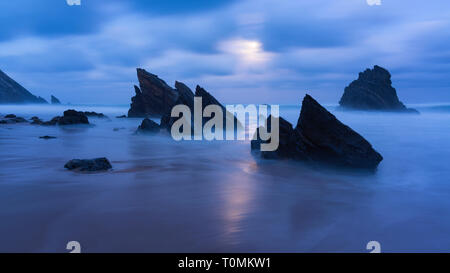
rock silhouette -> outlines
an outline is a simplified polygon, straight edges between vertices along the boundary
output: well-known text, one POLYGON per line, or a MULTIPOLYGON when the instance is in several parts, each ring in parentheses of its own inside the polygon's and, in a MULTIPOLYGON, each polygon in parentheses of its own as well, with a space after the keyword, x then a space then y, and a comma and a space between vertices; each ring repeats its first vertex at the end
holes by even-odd
POLYGON ((174 106, 178 96, 177 92, 169 86, 161 79, 159 79, 157 75, 151 74, 143 69, 137 68, 137 74, 139 82, 139 87, 135 86, 135 91, 136 95, 132 98, 132 102, 128 113, 128 117, 160 117, 174 106))
POLYGON ((350 85, 345 88, 344 93, 340 100, 339 104, 344 108, 358 110, 367 110, 390 111, 405 112, 418 113, 418 111, 414 109, 408 109, 399 99, 397 95, 396 89, 392 87, 391 74, 385 69, 379 66, 375 65, 373 69, 367 69, 363 72, 360 72, 357 80, 353 81, 350 85))
POLYGON ((51 96, 51 104, 52 104, 56 105, 61 104, 60 100, 54 96, 52 94, 51 96))
POLYGON ((37 104, 48 103, 45 99, 36 96, 31 93, 22 86, 7 75, 2 71, 0 69, 0 104, 27 104, 25 103, 32 104, 37 104))
MULTIPOLYGON (((365 169, 375 169, 383 158, 378 152, 374 150, 371 144, 360 135, 349 127, 342 123, 310 96, 306 95, 303 100, 301 112, 297 124, 295 128, 286 120, 279 118, 280 129, 279 146, 277 150, 273 151, 259 151, 261 143, 266 143, 259 138, 259 127, 256 133, 258 139, 251 141, 251 149, 256 153, 260 153, 263 158, 272 159, 292 159, 310 162, 319 162, 335 166, 365 169)), ((269 132, 271 129, 270 116, 267 122, 269 132)))
POLYGON ((154 121, 147 118, 145 118, 142 122, 140 126, 138 128, 138 132, 141 133, 158 133, 160 130, 160 125, 155 122, 154 121))

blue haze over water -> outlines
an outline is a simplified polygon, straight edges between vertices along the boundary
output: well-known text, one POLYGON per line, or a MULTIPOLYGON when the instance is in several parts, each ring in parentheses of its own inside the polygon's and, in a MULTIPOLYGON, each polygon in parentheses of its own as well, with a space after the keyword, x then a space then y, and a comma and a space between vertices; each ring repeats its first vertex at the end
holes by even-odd
MULTIPOLYGON (((46 127, 21 124, 0 126, 0 251, 63 252, 68 241, 79 241, 85 252, 109 251, 168 252, 288 252, 334 252, 347 251, 366 252, 366 243, 373 240, 379 241, 383 252, 448 251, 450 244, 448 212, 450 208, 450 105, 415 105, 422 115, 338 111, 334 106, 328 107, 340 120, 364 136, 384 157, 376 173, 370 174, 309 167, 300 162, 282 161, 263 161, 251 155, 249 141, 217 142, 176 142, 166 136, 134 135, 141 119, 116 119, 115 116, 125 114, 128 108, 123 106, 0 106, 1 115, 12 113, 28 118, 36 115, 47 120, 69 108, 106 113, 111 119, 90 118, 93 127, 46 127), (68 160, 75 158, 109 157, 114 169, 106 173, 84 174, 67 171, 63 167, 68 160), (53 140, 38 139, 44 135, 58 136, 53 140)), ((281 116, 295 125, 300 111, 300 106, 281 106, 281 116)))

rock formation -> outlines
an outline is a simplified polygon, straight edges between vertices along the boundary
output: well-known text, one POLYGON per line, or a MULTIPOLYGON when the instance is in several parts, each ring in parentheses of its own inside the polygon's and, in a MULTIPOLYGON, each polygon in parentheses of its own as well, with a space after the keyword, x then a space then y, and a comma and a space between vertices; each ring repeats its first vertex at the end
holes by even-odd
MULTIPOLYGON (((264 143, 259 137, 251 142, 251 150, 257 153, 260 153, 263 158, 278 159, 282 158, 300 160, 310 162, 318 162, 336 166, 366 169, 375 169, 382 160, 382 156, 372 148, 371 144, 360 135, 350 128, 342 123, 310 96, 306 95, 303 101, 300 116, 295 128, 288 122, 279 117, 279 146, 277 150, 271 152, 265 151, 260 151, 260 144, 264 143)), ((270 116, 268 122, 268 130, 271 131, 270 116)), ((260 129, 258 128, 256 134, 258 134, 260 129)))
POLYGON ((66 110, 63 115, 64 116, 57 116, 48 121, 45 122, 43 121, 37 117, 33 117, 32 119, 32 123, 30 124, 37 125, 49 126, 62 125, 66 125, 85 124, 89 124, 89 122, 88 118, 85 114, 85 113, 70 109, 71 110, 66 110))
POLYGON ((160 130, 160 125, 155 122, 154 121, 147 118, 145 118, 142 122, 140 126, 138 128, 138 132, 141 133, 158 133, 160 130))
POLYGON ((12 114, 8 114, 2 119, 0 119, 0 124, 11 124, 22 123, 26 123, 29 122, 25 119, 21 117, 17 117, 16 115, 12 114))
POLYGON ((15 81, 7 75, 2 71, 0 69, 0 104, 21 104, 30 103, 28 104, 37 103, 35 104, 48 103, 45 99, 36 96, 32 94, 22 86, 15 81))
POLYGON ((52 94, 51 96, 51 104, 52 104, 56 105, 61 104, 60 100, 54 96, 52 94))
POLYGON ((132 102, 128 113, 128 117, 160 117, 166 112, 171 110, 175 103, 178 97, 177 92, 157 76, 148 72, 143 69, 137 68, 137 74, 140 87, 135 86, 135 91, 136 95, 132 98, 132 102))
POLYGON ((358 110, 371 110, 386 111, 409 112, 419 113, 414 109, 408 109, 398 98, 396 89, 392 87, 391 74, 385 69, 379 66, 375 65, 373 69, 367 69, 363 72, 359 73, 359 78, 346 87, 343 95, 339 103, 344 108, 358 110))
MULTIPOLYGON (((195 94, 184 84, 180 82, 176 82, 175 86, 177 91, 179 95, 177 100, 174 105, 186 105, 190 109, 191 113, 191 129, 193 133, 194 121, 194 97, 202 97, 202 112, 209 105, 217 105, 221 107, 224 116, 223 121, 224 130, 226 130, 227 118, 227 110, 219 101, 203 88, 197 85, 196 89, 195 94)), ((161 128, 171 131, 171 127, 175 121, 181 117, 171 117, 171 111, 168 111, 162 116, 161 121, 161 128)), ((235 125, 235 129, 243 126, 233 114, 233 121, 235 125)), ((204 117, 203 116, 202 121, 203 125, 212 118, 204 117)))
POLYGON ((69 170, 75 170, 83 172, 104 171, 111 169, 112 167, 108 159, 103 157, 104 158, 88 159, 73 159, 66 163, 64 167, 68 169, 69 170))

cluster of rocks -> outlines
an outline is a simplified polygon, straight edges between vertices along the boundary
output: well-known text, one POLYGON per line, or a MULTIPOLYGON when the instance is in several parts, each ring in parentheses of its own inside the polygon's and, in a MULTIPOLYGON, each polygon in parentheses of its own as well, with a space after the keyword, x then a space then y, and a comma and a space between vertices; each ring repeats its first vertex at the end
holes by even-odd
MULTIPOLYGON (((170 131, 172 125, 178 118, 171 117, 172 108, 176 105, 184 105, 188 107, 193 114, 194 112, 194 97, 202 97, 202 111, 209 105, 217 105, 221 107, 224 115, 223 125, 226 131, 226 121, 229 116, 233 116, 233 123, 236 129, 242 125, 234 115, 227 114, 226 108, 213 96, 203 88, 197 85, 195 93, 186 85, 181 82, 175 81, 175 88, 168 86, 165 81, 161 79, 156 75, 149 73, 143 69, 137 68, 137 74, 140 87, 134 86, 136 95, 132 98, 132 102, 128 113, 128 117, 140 117, 149 118, 147 117, 161 118, 159 128, 168 131, 170 131)), ((156 123, 150 121, 152 120, 146 119, 137 130, 144 131, 149 131, 141 128, 150 127, 152 132, 156 132, 156 123)), ((202 117, 203 125, 211 118, 202 117)), ((194 117, 191 114, 191 126, 193 127, 194 123, 193 121, 194 117)))
POLYGON ((414 109, 408 108, 400 101, 397 95, 396 89, 392 86, 391 75, 387 70, 377 65, 375 65, 373 69, 367 69, 363 72, 360 72, 357 80, 353 81, 350 85, 345 88, 344 93, 339 102, 340 106, 346 109, 363 110, 390 111, 412 113, 418 113, 418 111, 414 109))
MULTIPOLYGON (((260 154, 262 158, 269 159, 292 159, 310 162, 318 162, 332 165, 352 168, 371 169, 375 169, 383 158, 378 152, 374 150, 371 144, 360 135, 349 127, 342 123, 334 116, 309 95, 306 95, 303 100, 301 111, 297 124, 295 128, 287 121, 280 117, 278 118, 279 124, 279 147, 274 151, 260 151, 261 143, 269 142, 261 140, 259 133, 261 128, 257 129, 255 139, 251 143, 251 148, 254 153, 260 154)), ((267 129, 270 133, 271 127, 271 116, 267 121, 267 129)))
POLYGON ((64 111, 63 116, 57 116, 48 121, 45 122, 40 119, 37 117, 31 117, 32 123, 30 124, 47 126, 64 125, 87 124, 89 124, 89 122, 88 118, 85 114, 85 113, 70 109, 71 110, 68 110, 64 111))
POLYGON ((10 114, 6 115, 2 118, 0 118, 0 124, 9 124, 24 123, 28 122, 27 120, 21 117, 19 117, 13 114, 10 114))

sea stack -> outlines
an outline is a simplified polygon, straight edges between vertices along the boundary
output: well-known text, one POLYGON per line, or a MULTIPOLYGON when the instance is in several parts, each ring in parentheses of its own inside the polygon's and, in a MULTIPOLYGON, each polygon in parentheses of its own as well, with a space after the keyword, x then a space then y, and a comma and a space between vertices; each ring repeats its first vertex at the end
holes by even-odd
POLYGON ((51 104, 56 105, 57 105, 61 104, 60 100, 54 96, 52 94, 51 96, 51 104))
POLYGON ((160 117, 166 112, 171 110, 178 98, 177 92, 156 75, 149 73, 143 69, 137 68, 137 75, 139 82, 139 86, 134 86, 136 95, 132 98, 132 102, 128 113, 128 117, 160 117))
MULTIPOLYGON (((306 95, 303 100, 301 112, 295 129, 289 122, 280 117, 279 120, 279 145, 277 150, 269 152, 260 150, 261 143, 265 143, 258 137, 251 142, 251 148, 255 153, 259 153, 262 158, 271 159, 291 159, 304 161, 312 163, 323 163, 334 166, 361 169, 376 169, 383 158, 378 152, 374 150, 371 144, 359 134, 346 125, 342 123, 332 114, 323 107, 315 100, 311 96, 306 95)), ((270 116, 267 123, 268 130, 271 131, 270 116)), ((259 136, 259 127, 256 133, 259 136)))
POLYGON ((45 99, 36 96, 31 93, 22 86, 7 75, 2 71, 0 69, 0 104, 42 104, 49 103, 45 99))
POLYGON ((367 69, 363 72, 360 72, 357 80, 353 81, 350 85, 345 88, 343 96, 341 98, 339 103, 342 108, 356 110, 365 110, 386 111, 401 112, 418 113, 418 110, 407 108, 399 99, 397 95, 396 89, 392 86, 391 75, 389 71, 377 65, 375 65, 373 69, 367 69))

